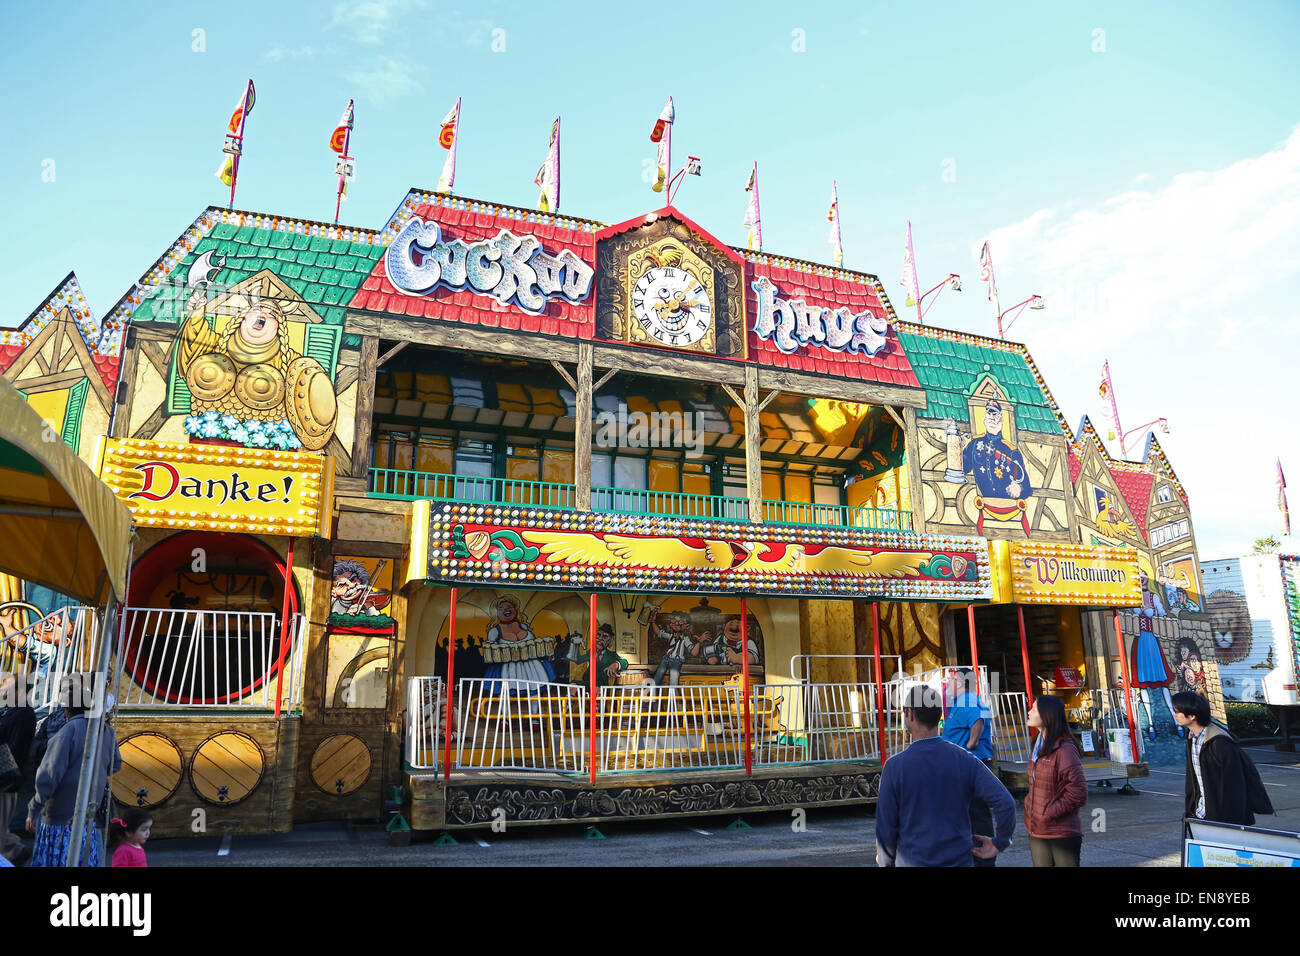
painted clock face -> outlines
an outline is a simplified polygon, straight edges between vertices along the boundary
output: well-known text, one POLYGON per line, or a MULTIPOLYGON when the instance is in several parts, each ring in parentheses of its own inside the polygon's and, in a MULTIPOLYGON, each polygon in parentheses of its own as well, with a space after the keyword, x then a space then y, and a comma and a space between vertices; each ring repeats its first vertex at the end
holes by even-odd
POLYGON ((637 282, 632 293, 632 306, 635 319, 646 334, 664 345, 682 347, 695 345, 710 331, 713 321, 712 304, 702 283, 690 272, 682 268, 665 266, 649 268, 637 282))

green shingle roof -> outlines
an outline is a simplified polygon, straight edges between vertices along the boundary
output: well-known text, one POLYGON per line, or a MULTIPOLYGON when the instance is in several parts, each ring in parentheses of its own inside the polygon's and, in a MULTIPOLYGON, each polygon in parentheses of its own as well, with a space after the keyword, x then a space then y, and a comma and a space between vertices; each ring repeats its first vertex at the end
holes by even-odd
POLYGON ((230 224, 217 224, 172 273, 173 282, 160 288, 134 311, 133 322, 178 322, 187 295, 181 280, 196 257, 212 250, 215 262, 225 257, 224 265, 211 277, 216 284, 234 285, 262 269, 271 269, 319 314, 326 323, 343 325, 347 303, 384 253, 383 247, 230 224))
POLYGON ((992 375, 1006 392, 1009 401, 1016 406, 1015 421, 1018 429, 1058 435, 1062 430, 1048 393, 1037 382, 1027 354, 1018 349, 1012 350, 938 338, 933 335, 907 330, 900 325, 898 335, 919 382, 926 391, 928 404, 921 417, 932 419, 953 418, 960 421, 968 420, 968 399, 976 384, 986 375, 992 375))

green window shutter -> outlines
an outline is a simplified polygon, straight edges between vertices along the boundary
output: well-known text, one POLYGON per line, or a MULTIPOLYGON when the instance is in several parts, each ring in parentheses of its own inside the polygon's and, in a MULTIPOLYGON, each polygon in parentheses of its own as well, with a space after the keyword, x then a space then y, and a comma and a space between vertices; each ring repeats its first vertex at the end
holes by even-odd
POLYGON ((89 379, 83 378, 70 389, 69 398, 66 410, 61 437, 74 452, 78 452, 80 430, 89 387, 89 379))
POLYGON ((177 370, 177 357, 178 349, 174 349, 169 365, 170 371, 167 396, 167 411, 169 415, 188 415, 191 411, 191 393, 187 384, 177 370))
POLYGON ((317 360, 325 370, 332 382, 335 378, 339 346, 343 328, 337 325, 309 324, 304 331, 304 354, 317 360))

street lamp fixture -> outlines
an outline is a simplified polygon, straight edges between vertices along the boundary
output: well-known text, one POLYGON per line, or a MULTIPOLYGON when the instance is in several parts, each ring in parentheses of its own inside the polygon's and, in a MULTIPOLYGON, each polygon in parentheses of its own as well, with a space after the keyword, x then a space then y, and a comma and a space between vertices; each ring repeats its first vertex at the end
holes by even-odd
POLYGON ((998 326, 999 338, 1005 338, 1005 332, 1011 326, 1025 307, 1035 310, 1041 310, 1045 308, 1045 304, 1041 295, 1034 294, 1027 299, 1001 312, 998 317, 998 326), (1012 318, 1004 324, 1003 317, 1014 312, 1012 318))
POLYGON ((1127 459, 1127 446, 1126 441, 1130 435, 1141 432, 1153 426, 1158 426, 1163 434, 1170 434, 1170 428, 1167 418, 1160 417, 1123 433, 1120 437, 1121 451, 1123 457, 1127 459))
POLYGON ((944 280, 921 295, 917 305, 919 324, 924 324, 924 317, 937 301, 939 296, 936 294, 929 307, 922 311, 921 305, 927 297, 936 292, 940 293, 945 287, 959 292, 962 288, 961 279, 958 274, 950 273, 944 280))

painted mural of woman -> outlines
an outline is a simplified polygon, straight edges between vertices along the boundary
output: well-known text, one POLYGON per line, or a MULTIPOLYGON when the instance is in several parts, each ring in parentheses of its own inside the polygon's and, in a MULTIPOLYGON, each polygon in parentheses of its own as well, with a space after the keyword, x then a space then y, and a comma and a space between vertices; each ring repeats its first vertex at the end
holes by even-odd
POLYGON ((1191 638, 1184 637, 1179 639, 1176 646, 1180 683, 1180 690, 1193 692, 1208 697, 1208 685, 1199 648, 1191 638))
POLYGON ((556 676, 549 658, 554 648, 554 640, 539 640, 532 630, 530 622, 524 616, 518 600, 512 596, 504 596, 493 602, 491 618, 482 652, 487 665, 483 676, 494 679, 551 682, 556 676))
POLYGON ((1150 690, 1158 687, 1173 720, 1173 710, 1169 685, 1175 678, 1167 664, 1153 629, 1153 618, 1167 615, 1162 595, 1150 587, 1149 576, 1145 570, 1139 570, 1143 603, 1138 612, 1139 632, 1132 645, 1133 687, 1139 689, 1141 702, 1146 707, 1147 719, 1147 732, 1151 739, 1155 740, 1154 712, 1151 705, 1150 690))

